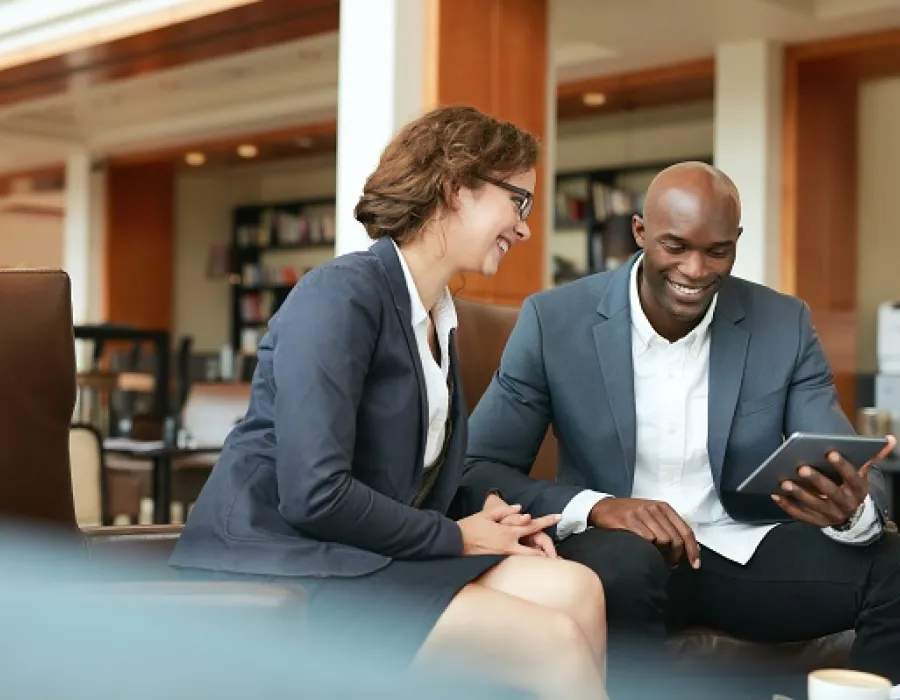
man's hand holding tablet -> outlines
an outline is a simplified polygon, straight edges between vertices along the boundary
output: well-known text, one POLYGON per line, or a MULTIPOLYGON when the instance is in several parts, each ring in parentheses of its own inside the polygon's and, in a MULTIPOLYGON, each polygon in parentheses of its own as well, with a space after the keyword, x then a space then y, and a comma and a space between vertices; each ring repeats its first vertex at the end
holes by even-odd
POLYGON ((893 451, 897 441, 895 437, 873 438, 854 436, 833 436, 795 433, 737 489, 743 493, 767 493, 792 519, 821 528, 842 526, 852 519, 868 496, 868 473, 874 463, 885 458, 893 451))

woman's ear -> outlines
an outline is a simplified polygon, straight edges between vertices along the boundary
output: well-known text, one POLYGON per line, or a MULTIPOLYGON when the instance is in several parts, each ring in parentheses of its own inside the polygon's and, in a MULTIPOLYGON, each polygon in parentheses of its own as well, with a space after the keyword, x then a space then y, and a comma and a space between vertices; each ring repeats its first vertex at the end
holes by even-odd
POLYGON ((443 200, 446 210, 454 212, 458 210, 460 206, 461 187, 458 184, 446 183, 442 186, 443 192, 443 200))

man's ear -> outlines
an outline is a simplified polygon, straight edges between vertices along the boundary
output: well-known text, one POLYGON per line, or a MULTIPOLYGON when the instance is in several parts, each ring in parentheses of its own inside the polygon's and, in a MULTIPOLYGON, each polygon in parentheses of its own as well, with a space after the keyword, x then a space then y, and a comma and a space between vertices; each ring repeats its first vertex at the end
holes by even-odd
POLYGON ((645 237, 645 229, 643 220, 641 216, 635 214, 632 218, 632 231, 635 242, 640 248, 644 249, 645 237))

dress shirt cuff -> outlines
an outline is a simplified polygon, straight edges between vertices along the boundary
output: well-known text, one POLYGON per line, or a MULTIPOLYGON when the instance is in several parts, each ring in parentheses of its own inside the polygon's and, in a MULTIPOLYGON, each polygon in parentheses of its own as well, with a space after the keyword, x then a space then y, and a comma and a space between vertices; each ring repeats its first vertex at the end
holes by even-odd
POLYGON ((839 531, 829 527, 823 528, 823 532, 832 539, 845 544, 862 545, 871 543, 882 534, 882 525, 871 496, 867 496, 862 514, 856 524, 847 531, 839 531))
POLYGON ((562 512, 560 521, 556 527, 556 533, 557 539, 561 540, 573 534, 579 534, 587 529, 589 516, 592 509, 600 500, 613 496, 604 493, 588 490, 584 490, 571 499, 562 512))

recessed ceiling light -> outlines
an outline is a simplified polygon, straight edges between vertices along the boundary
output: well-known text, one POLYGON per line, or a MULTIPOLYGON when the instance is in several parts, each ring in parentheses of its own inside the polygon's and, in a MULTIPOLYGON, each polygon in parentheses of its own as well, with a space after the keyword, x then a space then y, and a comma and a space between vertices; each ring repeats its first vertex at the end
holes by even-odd
POLYGON ((255 158, 258 154, 258 149, 255 145, 251 144, 242 144, 238 146, 237 151, 238 155, 243 158, 255 158))
POLYGON ((584 104, 591 107, 601 106, 606 103, 607 99, 604 93, 594 92, 584 93, 582 99, 584 104))
POLYGON ((203 165, 206 161, 205 155, 201 152, 190 152, 185 155, 185 161, 188 165, 195 166, 199 166, 203 165))

